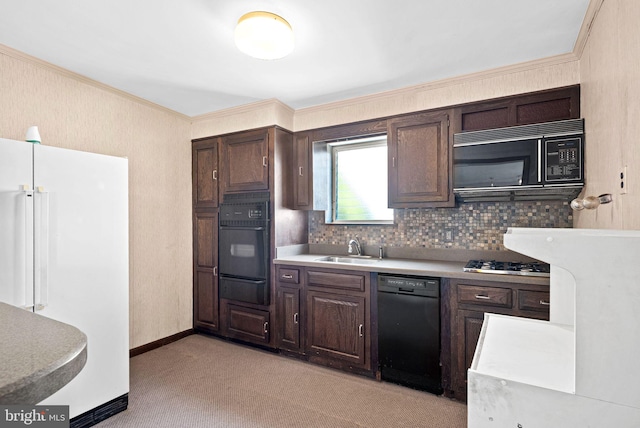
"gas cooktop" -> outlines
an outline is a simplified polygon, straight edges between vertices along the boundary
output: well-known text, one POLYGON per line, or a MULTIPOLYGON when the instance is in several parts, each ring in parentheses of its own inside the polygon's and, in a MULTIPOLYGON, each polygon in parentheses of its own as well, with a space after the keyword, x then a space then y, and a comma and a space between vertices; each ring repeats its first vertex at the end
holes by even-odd
POLYGON ((517 262, 506 262, 491 260, 487 261, 483 260, 470 260, 463 269, 464 272, 469 272, 501 274, 550 277, 550 267, 548 264, 535 262, 531 263, 517 262))

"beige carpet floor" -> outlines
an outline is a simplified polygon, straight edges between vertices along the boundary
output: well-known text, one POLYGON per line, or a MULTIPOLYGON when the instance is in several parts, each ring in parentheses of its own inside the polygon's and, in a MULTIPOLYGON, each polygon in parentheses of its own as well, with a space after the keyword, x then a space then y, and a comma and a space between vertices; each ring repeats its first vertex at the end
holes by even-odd
POLYGON ((293 427, 297 428, 318 427, 336 428, 365 427, 428 427, 457 428, 466 427, 466 406, 446 398, 392 384, 350 374, 206 336, 192 335, 171 344, 132 358, 129 409, 95 426, 102 428, 117 427, 293 427))

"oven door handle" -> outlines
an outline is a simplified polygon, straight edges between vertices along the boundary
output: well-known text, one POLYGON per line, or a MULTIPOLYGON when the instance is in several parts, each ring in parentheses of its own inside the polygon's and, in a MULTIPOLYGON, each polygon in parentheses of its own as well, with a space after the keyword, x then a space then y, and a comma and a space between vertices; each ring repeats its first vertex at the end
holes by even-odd
POLYGON ((266 230, 266 227, 262 226, 253 227, 233 226, 228 226, 220 225, 220 229, 223 230, 242 230, 247 231, 245 230, 256 231, 261 231, 266 230))
POLYGON ((219 277, 223 279, 227 279, 239 282, 244 282, 254 284, 258 284, 266 282, 266 278, 251 278, 239 277, 235 275, 231 275, 223 273, 224 272, 219 272, 219 277))

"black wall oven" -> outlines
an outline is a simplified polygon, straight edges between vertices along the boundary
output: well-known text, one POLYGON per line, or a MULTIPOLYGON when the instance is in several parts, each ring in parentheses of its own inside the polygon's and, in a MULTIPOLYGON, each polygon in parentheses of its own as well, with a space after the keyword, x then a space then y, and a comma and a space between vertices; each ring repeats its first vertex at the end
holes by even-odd
POLYGON ((270 257, 269 220, 269 202, 268 193, 249 193, 229 195, 225 196, 225 201, 220 207, 219 242, 219 294, 221 298, 263 305, 269 305, 269 277, 270 273, 269 264, 270 257))

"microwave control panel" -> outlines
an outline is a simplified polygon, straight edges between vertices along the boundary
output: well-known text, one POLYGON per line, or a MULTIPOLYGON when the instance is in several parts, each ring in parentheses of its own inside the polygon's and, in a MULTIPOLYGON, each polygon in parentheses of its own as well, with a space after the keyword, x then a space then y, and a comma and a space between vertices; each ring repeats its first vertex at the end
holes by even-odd
POLYGON ((570 138, 547 140, 545 142, 545 156, 546 160, 545 181, 550 183, 559 182, 577 182, 583 180, 582 137, 570 137, 570 138))

